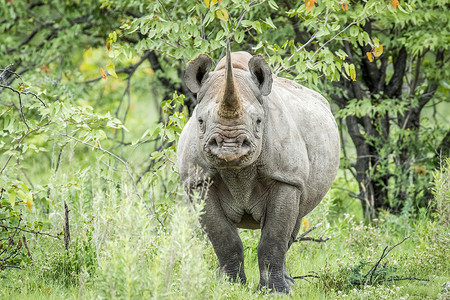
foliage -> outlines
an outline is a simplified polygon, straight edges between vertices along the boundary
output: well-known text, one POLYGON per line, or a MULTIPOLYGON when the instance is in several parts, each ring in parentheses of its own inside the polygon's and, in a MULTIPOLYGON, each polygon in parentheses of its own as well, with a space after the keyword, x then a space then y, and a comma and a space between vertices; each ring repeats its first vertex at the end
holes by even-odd
POLYGON ((434 172, 434 184, 433 193, 436 201, 432 207, 435 211, 435 216, 439 223, 446 225, 450 225, 450 158, 448 158, 442 162, 442 170, 434 172))
POLYGON ((54 253, 51 257, 52 262, 49 269, 45 275, 56 281, 59 281, 66 285, 77 284, 79 281, 80 273, 84 272, 89 276, 94 275, 98 266, 97 257, 97 253, 93 243, 93 236, 91 229, 86 230, 86 236, 82 238, 77 237, 67 250, 63 249, 54 249, 54 253))
POLYGON ((226 40, 231 38, 233 50, 244 50, 263 55, 277 75, 293 79, 324 94, 332 102, 342 133, 343 148, 342 167, 334 188, 308 220, 312 226, 322 223, 320 235, 333 236, 327 243, 295 243, 288 254, 288 273, 303 274, 319 270, 322 277, 330 279, 325 289, 322 281, 299 281, 293 292, 295 298, 406 298, 410 295, 437 297, 441 283, 449 281, 448 216, 448 165, 432 174, 439 164, 436 152, 446 155, 448 148, 448 9, 445 1, 289 1, 258 0, 180 1, 109 0, 93 1, 0 1, 0 218, 0 266, 13 266, 0 272, 0 297, 51 298, 261 298, 269 297, 257 289, 257 232, 242 231, 249 283, 243 286, 229 282, 216 273, 214 252, 201 232, 197 221, 202 207, 184 203, 175 163, 178 137, 196 103, 196 98, 181 81, 185 64, 200 53, 208 53, 216 63, 223 57, 226 40), (383 247, 411 234, 401 251, 391 253, 396 275, 433 278, 430 283, 384 283, 376 287, 354 287, 348 284, 349 275, 357 276, 376 259, 383 247), (42 239, 42 233, 59 236, 63 229, 62 212, 64 200, 69 204, 72 241, 68 253, 63 250, 62 239, 42 239), (361 210, 348 195, 361 201, 367 219, 361 222, 361 210), (434 199, 428 191, 434 177, 434 199))

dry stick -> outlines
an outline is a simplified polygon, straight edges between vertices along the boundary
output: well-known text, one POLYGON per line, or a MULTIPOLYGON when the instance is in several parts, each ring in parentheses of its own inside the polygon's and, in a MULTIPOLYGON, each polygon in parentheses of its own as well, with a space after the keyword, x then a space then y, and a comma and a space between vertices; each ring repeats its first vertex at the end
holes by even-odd
MULTIPOLYGON (((11 87, 12 86, 0 84, 1 89, 2 88, 5 88, 10 90, 18 94, 19 95, 31 95, 33 96, 42 103, 45 107, 47 106, 45 102, 38 96, 34 93, 30 91, 20 91, 11 87)), ((15 74, 21 79, 20 75, 17 74, 17 73, 7 70, 5 70, 11 73, 15 74)))
POLYGON ((70 212, 66 203, 66 201, 64 201, 64 242, 65 250, 68 251, 69 244, 70 240, 70 236, 69 221, 69 212, 70 212))
POLYGON ((295 279, 299 279, 312 278, 320 278, 320 276, 316 275, 304 275, 302 276, 296 276, 291 278, 295 279))
POLYGON ((309 237, 306 237, 306 234, 307 235, 318 227, 322 225, 322 222, 316 225, 315 225, 305 232, 303 233, 294 240, 294 242, 305 241, 324 242, 330 239, 330 237, 328 237, 324 239, 321 237, 317 239, 309 237))
POLYGON ((0 227, 2 227, 8 229, 12 229, 16 230, 33 234, 36 234, 43 235, 55 238, 58 238, 58 236, 53 235, 45 233, 38 231, 27 230, 19 227, 12 227, 1 224, 0 223, 0 227))
POLYGON ((29 257, 33 266, 34 262, 33 264, 33 258, 31 254, 30 250, 27 244, 27 241, 25 235, 23 235, 23 243, 27 251, 29 257))
POLYGON ((364 276, 365 280, 370 273, 370 283, 372 283, 372 279, 375 272, 381 262, 393 249, 401 244, 406 240, 410 238, 410 236, 407 237, 402 240, 402 241, 388 249, 388 246, 385 247, 382 254, 380 258, 376 263, 368 272, 368 273, 364 276))

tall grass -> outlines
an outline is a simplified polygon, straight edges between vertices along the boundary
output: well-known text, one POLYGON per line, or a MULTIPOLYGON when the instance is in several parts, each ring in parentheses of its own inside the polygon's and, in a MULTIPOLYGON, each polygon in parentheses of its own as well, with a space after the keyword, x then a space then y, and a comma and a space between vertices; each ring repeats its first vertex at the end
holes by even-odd
MULTIPOLYGON (((202 209, 201 200, 194 204, 185 201, 182 194, 177 195, 173 205, 163 206, 165 211, 158 214, 150 214, 137 195, 127 176, 104 166, 100 159, 99 165, 72 171, 71 175, 55 177, 53 183, 58 201, 50 214, 51 227, 61 228, 62 220, 59 207, 64 199, 69 204, 72 241, 67 253, 61 240, 30 238, 34 253, 34 266, 29 266, 22 270, 10 270, 0 273, 0 299, 240 299, 253 299, 270 298, 274 296, 256 289, 259 279, 256 252, 260 231, 241 230, 241 236, 244 244, 246 269, 249 281, 246 285, 230 282, 216 270, 217 260, 211 245, 202 230, 198 220, 202 209), (169 216, 163 220, 157 216, 169 216)), ((450 167, 448 163, 443 169, 435 173, 433 220, 425 215, 417 221, 391 215, 385 211, 373 224, 361 223, 354 215, 359 212, 351 211, 344 215, 329 214, 334 210, 333 197, 330 193, 311 215, 307 216, 310 226, 322 223, 311 235, 316 236, 332 236, 326 243, 303 242, 294 244, 288 253, 287 262, 288 272, 293 276, 313 274, 320 278, 298 279, 291 294, 283 297, 297 299, 423 299, 445 299, 450 296, 441 286, 450 279, 450 261, 448 212, 450 167), (398 243, 408 234, 412 237, 392 252, 386 260, 386 270, 397 276, 423 278, 431 281, 406 281, 386 282, 372 286, 352 285, 349 279, 358 272, 364 273, 380 256, 384 247, 398 243)), ((154 203, 158 212, 158 199, 151 198, 155 193, 141 191, 147 204, 154 203)), ((302 225, 302 232, 307 229, 302 225)))

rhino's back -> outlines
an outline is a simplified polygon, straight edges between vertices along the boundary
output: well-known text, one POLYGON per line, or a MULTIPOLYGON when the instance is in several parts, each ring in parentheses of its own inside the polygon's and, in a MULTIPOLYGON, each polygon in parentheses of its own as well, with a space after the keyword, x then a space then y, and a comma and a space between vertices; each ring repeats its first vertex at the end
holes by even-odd
POLYGON ((275 151, 271 151, 273 157, 265 159, 271 165, 268 171, 289 183, 301 186, 302 190, 302 214, 304 215, 313 209, 321 200, 329 189, 336 175, 339 163, 340 147, 338 129, 328 103, 319 93, 286 79, 274 76, 272 91, 268 98, 268 112, 269 116, 267 141, 268 148, 275 147, 275 151), (283 152, 282 157, 278 152, 283 152))

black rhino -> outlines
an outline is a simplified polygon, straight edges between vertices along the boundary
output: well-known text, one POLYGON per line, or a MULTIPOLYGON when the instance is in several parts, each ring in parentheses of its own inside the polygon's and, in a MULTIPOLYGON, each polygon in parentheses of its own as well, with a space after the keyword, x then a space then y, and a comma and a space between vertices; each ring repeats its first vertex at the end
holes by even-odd
POLYGON ((261 56, 253 56, 246 52, 231 53, 228 44, 226 57, 220 61, 214 71, 210 72, 212 61, 208 55, 201 55, 189 63, 185 75, 185 83, 192 92, 197 94, 198 104, 183 131, 179 140, 177 161, 181 179, 188 193, 202 189, 205 201, 204 212, 200 220, 213 246, 219 262, 219 266, 229 277, 245 282, 243 245, 237 228, 261 229, 261 236, 257 251, 260 274, 260 285, 279 292, 289 292, 293 280, 286 272, 285 258, 286 253, 298 234, 302 218, 320 202, 331 186, 338 169, 340 153, 338 129, 328 103, 321 95, 292 81, 273 75, 269 66, 261 56))

